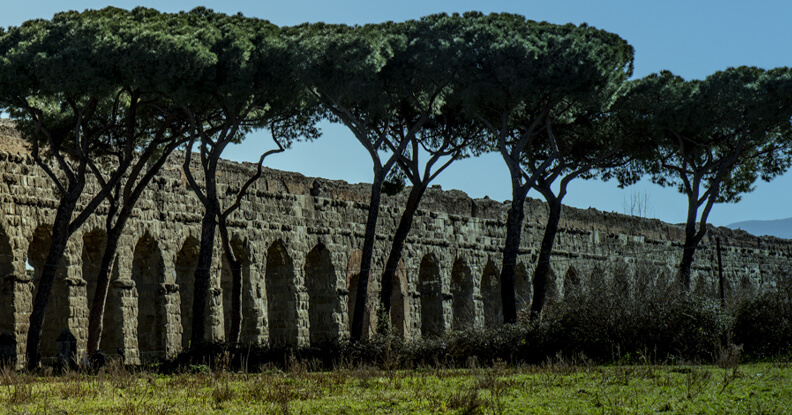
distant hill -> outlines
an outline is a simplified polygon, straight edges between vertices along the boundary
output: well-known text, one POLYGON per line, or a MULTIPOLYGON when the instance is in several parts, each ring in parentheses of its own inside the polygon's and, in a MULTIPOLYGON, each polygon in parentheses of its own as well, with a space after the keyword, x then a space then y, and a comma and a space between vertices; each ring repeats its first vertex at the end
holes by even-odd
POLYGON ((758 220, 738 222, 725 226, 731 229, 740 229, 757 236, 769 235, 787 239, 792 239, 792 218, 785 218, 787 219, 769 220, 758 220))

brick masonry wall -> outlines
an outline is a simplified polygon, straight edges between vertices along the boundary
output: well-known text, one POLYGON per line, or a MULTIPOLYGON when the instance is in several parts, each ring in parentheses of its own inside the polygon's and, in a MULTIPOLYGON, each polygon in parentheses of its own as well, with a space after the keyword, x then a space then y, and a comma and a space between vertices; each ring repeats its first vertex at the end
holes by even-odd
MULTIPOLYGON (((234 249, 243 259, 243 342, 300 346, 347 337, 366 218, 369 186, 308 177, 295 173, 266 169, 230 222, 234 249)), ((121 242, 107 307, 102 348, 112 355, 119 347, 130 364, 173 355, 188 346, 193 274, 196 265, 202 208, 187 183, 176 154, 139 201, 121 242)), ((488 199, 471 199, 464 192, 433 187, 427 191, 409 237, 394 295, 393 329, 408 339, 468 326, 482 327, 500 319, 498 278, 508 205, 488 199)), ((0 301, 0 331, 8 331, 17 339, 18 363, 23 364, 26 335, 38 274, 34 269, 42 267, 57 199, 52 183, 35 164, 11 124, 0 121, 0 301)), ((652 267, 656 276, 673 277, 684 235, 680 226, 620 214, 564 207, 553 256, 550 295, 562 297, 565 283, 584 280, 595 269, 625 269, 628 275, 640 267, 652 267)), ((774 276, 789 268, 792 248, 790 241, 713 227, 702 243, 694 265, 694 289, 711 294, 718 292, 714 237, 721 239, 727 296, 773 284, 774 276)), ((54 358, 54 339, 66 328, 77 338, 79 351, 85 350, 89 309, 104 226, 105 207, 101 208, 71 239, 56 281, 46 319, 41 353, 46 357, 54 358)), ((522 308, 530 304, 531 292, 530 278, 547 216, 545 203, 531 198, 527 203, 517 278, 517 296, 522 308)), ((208 338, 217 342, 226 338, 230 301, 230 275, 217 247, 209 299, 208 338)), ((380 290, 379 278, 407 191, 383 198, 370 289, 374 299, 380 290)), ((235 192, 254 170, 251 164, 223 162, 218 193, 235 192)), ((374 303, 369 303, 369 329, 376 327, 374 303)))

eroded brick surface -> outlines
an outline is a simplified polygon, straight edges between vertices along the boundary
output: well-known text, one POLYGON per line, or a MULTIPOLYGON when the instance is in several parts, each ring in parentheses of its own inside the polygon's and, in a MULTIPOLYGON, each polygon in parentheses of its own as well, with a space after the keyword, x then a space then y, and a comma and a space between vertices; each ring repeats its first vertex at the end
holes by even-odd
MULTIPOLYGON (((244 269, 242 341, 303 346, 323 341, 348 338, 349 316, 367 213, 368 186, 267 169, 231 220, 234 250, 243 258, 244 269)), ((129 364, 174 354, 189 346, 193 273, 196 267, 202 208, 187 183, 176 154, 139 201, 120 245, 107 307, 102 348, 110 355, 121 347, 129 364)), ((429 188, 414 223, 394 289, 392 322, 395 331, 408 338, 499 321, 499 274, 507 205, 488 199, 472 199, 460 191, 429 188)), ((35 164, 9 124, 1 122, 0 135, 0 330, 12 333, 17 341, 18 361, 21 365, 38 273, 43 264, 57 200, 52 183, 35 164)), ((652 277, 672 277, 678 261, 683 234, 680 226, 591 209, 583 210, 565 207, 553 257, 550 294, 563 296, 564 285, 584 281, 595 268, 608 270, 615 277, 634 276, 637 268, 650 269, 652 277)), ((66 328, 74 334, 81 352, 86 345, 89 308, 104 232, 104 206, 71 239, 48 306, 42 349, 44 357, 54 357, 54 339, 66 328)), ((721 237, 727 296, 773 284, 775 275, 789 269, 792 246, 788 240, 750 235, 721 228, 710 231, 697 254, 693 281, 694 289, 713 294, 717 288, 714 236, 721 237)), ((531 295, 530 279, 546 218, 546 206, 533 198, 526 203, 526 218, 517 276, 517 298, 521 307, 529 306, 531 295)), ((230 274, 216 248, 209 303, 207 334, 212 341, 225 339, 230 311, 230 274)), ((383 198, 370 290, 374 299, 380 290, 379 278, 406 194, 383 198)), ((234 193, 254 170, 251 164, 224 162, 221 171, 219 194, 234 193)), ((372 300, 367 327, 373 331, 377 322, 372 300)), ((628 277, 628 285, 636 290, 648 281, 628 277)))

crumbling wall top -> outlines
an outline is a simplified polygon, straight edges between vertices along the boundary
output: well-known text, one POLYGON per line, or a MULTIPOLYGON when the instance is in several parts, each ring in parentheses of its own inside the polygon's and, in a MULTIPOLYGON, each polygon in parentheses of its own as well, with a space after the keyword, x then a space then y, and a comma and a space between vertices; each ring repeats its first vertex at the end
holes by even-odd
POLYGON ((13 121, 6 119, 0 119, 0 152, 4 152, 16 154, 29 154, 29 150, 27 145, 21 138, 19 131, 17 130, 13 121))

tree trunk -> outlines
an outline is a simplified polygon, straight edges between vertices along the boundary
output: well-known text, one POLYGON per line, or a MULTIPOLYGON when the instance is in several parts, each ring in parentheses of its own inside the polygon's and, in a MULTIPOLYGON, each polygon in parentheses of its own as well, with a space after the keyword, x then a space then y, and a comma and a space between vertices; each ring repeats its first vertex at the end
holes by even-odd
POLYGON ((698 214, 698 193, 692 193, 688 195, 688 210, 685 227, 685 238, 682 255, 679 267, 678 283, 682 289, 686 291, 690 289, 691 275, 691 270, 697 245, 699 241, 703 236, 706 229, 701 230, 699 235, 697 235, 696 223, 698 214))
MULTIPOLYGON (((103 322, 114 261, 116 257, 119 241, 134 207, 145 189, 154 178, 153 172, 159 171, 171 153, 177 146, 179 142, 174 142, 166 147, 154 165, 141 179, 129 194, 128 198, 124 197, 125 202, 118 213, 111 204, 106 221, 107 241, 101 265, 97 279, 97 284, 89 318, 89 329, 87 347, 87 352, 90 357, 100 347, 103 328, 103 322), (112 226, 112 219, 117 213, 116 222, 112 226)), ((151 160, 150 146, 138 161, 136 167, 146 164, 151 160)), ((133 172, 127 179, 127 183, 134 183, 141 171, 133 167, 133 172)), ((117 191, 116 200, 121 200, 120 191, 117 191)), ((124 167, 125 171, 129 167, 124 167)))
POLYGON ((377 224, 381 201, 381 188, 385 178, 383 172, 376 173, 371 187, 371 191, 368 216, 366 226, 359 273, 358 286, 350 289, 356 289, 356 301, 352 319, 350 336, 353 343, 362 339, 366 306, 368 301, 368 288, 375 241, 377 224))
POLYGON ((513 191, 513 198, 507 219, 507 231, 503 255, 503 264, 500 281, 501 285, 501 295, 503 310, 504 324, 511 324, 516 323, 517 317, 515 291, 515 279, 517 258, 521 241, 521 234, 524 217, 524 211, 525 193, 520 194, 518 191, 513 191))
POLYGON ((393 282, 403 248, 412 225, 413 219, 421 199, 426 189, 426 185, 422 183, 413 187, 409 195, 405 208, 394 236, 393 241, 383 274, 381 285, 382 287, 380 299, 383 315, 388 317, 390 314, 393 282))
MULTIPOLYGON (((194 286, 192 331, 191 344, 191 349, 195 350, 198 346, 204 342, 205 334, 206 306, 211 278, 211 270, 213 259, 213 252, 215 235, 219 210, 216 203, 216 196, 211 198, 207 190, 207 196, 210 201, 210 206, 206 206, 206 211, 202 223, 202 229, 200 247, 197 267, 195 273, 194 286)), ((209 181, 208 175, 206 180, 209 181)))
POLYGON ((225 235, 223 238, 223 247, 225 254, 226 260, 230 269, 232 281, 231 306, 231 318, 228 337, 226 341, 231 344, 237 344, 240 342, 242 322, 242 287, 243 283, 242 278, 242 265, 241 261, 237 259, 230 244, 230 240, 227 238, 228 232, 225 222, 221 221, 220 226, 221 234, 225 235))
POLYGON ((695 230, 691 235, 686 229, 686 235, 683 247, 683 252, 679 267, 679 283, 682 289, 686 291, 690 289, 691 277, 691 271, 697 246, 695 235, 695 230))
POLYGON ((232 281, 231 326, 229 332, 229 337, 228 342, 232 344, 240 344, 242 321, 242 278, 241 261, 233 260, 234 261, 229 260, 229 266, 231 267, 232 281))
POLYGON ((78 197, 71 196, 81 194, 83 185, 77 185, 78 189, 69 189, 69 194, 61 199, 53 225, 50 248, 39 281, 29 322, 29 328, 26 347, 27 368, 34 371, 40 363, 40 355, 39 351, 42 331, 50 293, 54 282, 59 264, 66 249, 67 243, 71 235, 70 229, 70 221, 75 209, 78 197))
POLYGON ((113 265, 115 258, 122 230, 127 217, 118 219, 123 222, 109 231, 107 237, 107 241, 96 283, 95 293, 90 312, 88 332, 87 353, 89 357, 100 347, 101 339, 103 328, 103 320, 112 272, 113 265))
POLYGON ((533 286, 533 298, 531 306, 531 318, 535 320, 540 317, 546 300, 548 279, 550 268, 550 263, 554 240, 558 230, 562 205, 560 198, 548 201, 549 214, 538 258, 538 262, 534 273, 533 286))

